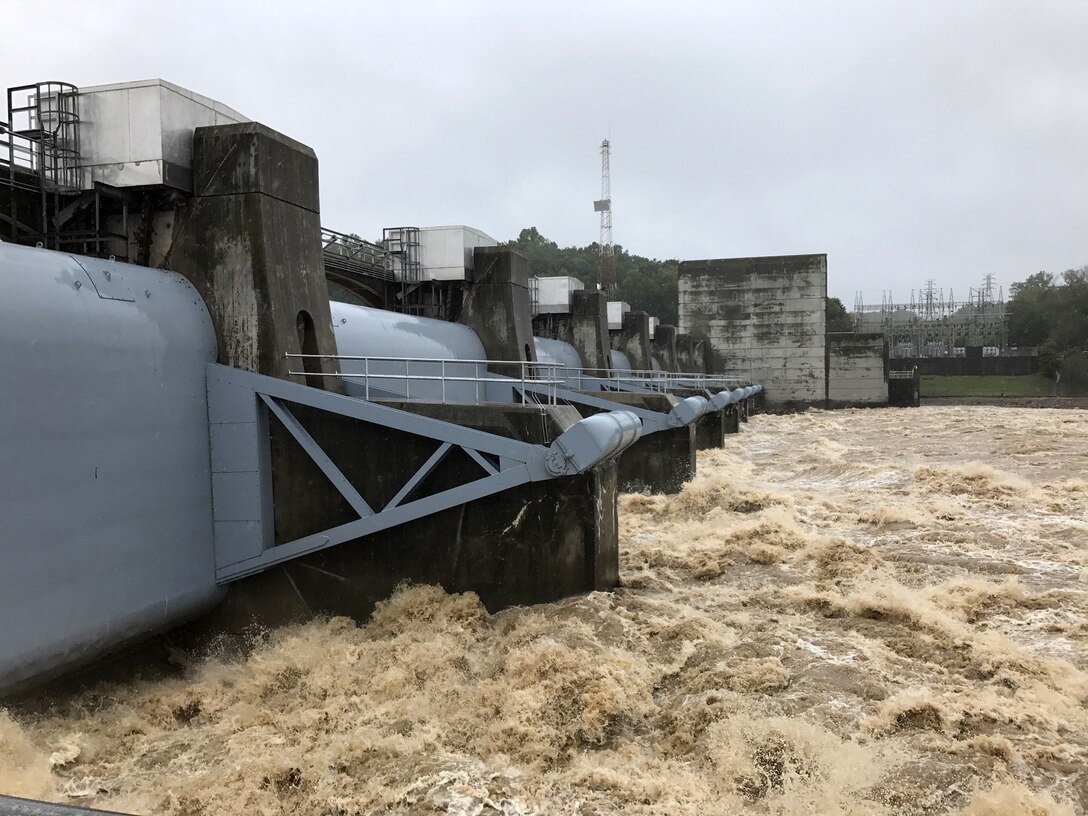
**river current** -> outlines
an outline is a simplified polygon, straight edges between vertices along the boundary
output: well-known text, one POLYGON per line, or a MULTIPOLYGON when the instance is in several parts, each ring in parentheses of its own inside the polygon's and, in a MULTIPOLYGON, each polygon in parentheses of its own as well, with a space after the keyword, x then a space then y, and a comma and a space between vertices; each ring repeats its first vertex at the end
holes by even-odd
POLYGON ((38 712, 0 710, 0 792, 138 813, 205 814, 679 814, 961 814, 965 816, 1088 814, 1088 411, 975 407, 829 411, 755 418, 720 451, 700 452, 698 477, 675 497, 627 495, 620 499, 622 589, 489 615, 473 595, 451 595, 428 585, 403 587, 365 625, 338 618, 264 633, 246 658, 202 657, 174 678, 104 684, 56 698, 38 712))

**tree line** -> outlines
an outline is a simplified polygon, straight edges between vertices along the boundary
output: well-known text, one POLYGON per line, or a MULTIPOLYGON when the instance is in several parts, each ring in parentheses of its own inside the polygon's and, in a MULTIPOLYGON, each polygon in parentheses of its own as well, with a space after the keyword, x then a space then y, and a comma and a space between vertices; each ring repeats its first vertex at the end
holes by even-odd
MULTIPOLYGON (((676 325, 678 321, 677 282, 679 261, 675 259, 663 260, 653 259, 631 254, 618 243, 615 247, 617 280, 620 299, 630 304, 633 309, 658 317, 662 323, 676 325)), ((507 243, 528 258, 534 275, 542 277, 569 276, 577 278, 588 288, 595 288, 598 284, 599 243, 595 242, 585 247, 561 247, 541 234, 535 227, 522 229, 517 239, 507 243)))
POLYGON ((1070 392, 1088 388, 1088 265, 1077 269, 1067 270, 1059 276, 1042 271, 1012 285, 1010 291, 1008 329, 1010 346, 1039 346, 1041 371, 1047 376, 1058 377, 1070 392))

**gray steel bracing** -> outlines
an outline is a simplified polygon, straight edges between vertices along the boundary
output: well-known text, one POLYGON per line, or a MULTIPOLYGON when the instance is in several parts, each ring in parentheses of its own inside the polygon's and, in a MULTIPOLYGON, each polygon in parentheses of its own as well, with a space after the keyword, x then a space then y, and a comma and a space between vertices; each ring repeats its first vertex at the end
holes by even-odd
POLYGON ((577 474, 618 455, 638 438, 642 427, 635 413, 623 411, 581 420, 545 447, 286 381, 212 363, 207 370, 217 582, 224 583, 261 571, 276 564, 530 482, 577 474), (290 404, 301 405, 431 439, 437 444, 431 457, 411 475, 388 503, 379 509, 371 506, 294 415, 290 404), (354 510, 360 518, 292 541, 276 545, 272 520, 271 472, 268 429, 269 413, 278 419, 354 510), (416 500, 411 494, 455 446, 481 465, 481 477, 416 500))

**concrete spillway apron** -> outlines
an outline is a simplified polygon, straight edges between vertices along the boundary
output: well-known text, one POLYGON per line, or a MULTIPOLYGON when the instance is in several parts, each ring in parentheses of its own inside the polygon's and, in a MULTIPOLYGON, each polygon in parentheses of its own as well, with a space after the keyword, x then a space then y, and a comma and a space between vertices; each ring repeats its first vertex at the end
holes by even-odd
POLYGON ((530 482, 578 474, 619 455, 640 437, 643 427, 636 411, 615 411, 582 419, 545 447, 279 379, 209 363, 207 373, 212 469, 213 512, 217 582, 225 583, 265 570, 271 566, 530 482), (293 403, 430 439, 436 443, 433 453, 382 508, 373 508, 292 413, 293 403), (358 515, 358 519, 286 543, 275 544, 268 425, 271 416, 277 418, 358 515), (412 494, 453 448, 459 448, 479 465, 481 477, 418 499, 412 494))

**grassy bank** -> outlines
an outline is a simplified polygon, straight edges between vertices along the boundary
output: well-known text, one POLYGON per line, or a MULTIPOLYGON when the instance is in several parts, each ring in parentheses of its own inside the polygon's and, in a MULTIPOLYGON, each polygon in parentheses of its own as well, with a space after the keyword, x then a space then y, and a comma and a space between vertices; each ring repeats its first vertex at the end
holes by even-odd
POLYGON ((1053 394, 1054 382, 1040 374, 1017 376, 922 376, 921 393, 923 397, 1002 397, 1029 397, 1048 396, 1053 394))

